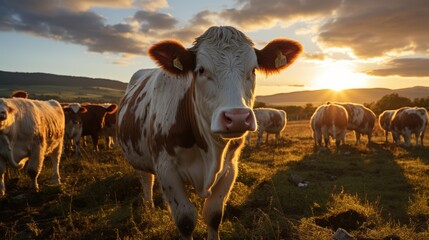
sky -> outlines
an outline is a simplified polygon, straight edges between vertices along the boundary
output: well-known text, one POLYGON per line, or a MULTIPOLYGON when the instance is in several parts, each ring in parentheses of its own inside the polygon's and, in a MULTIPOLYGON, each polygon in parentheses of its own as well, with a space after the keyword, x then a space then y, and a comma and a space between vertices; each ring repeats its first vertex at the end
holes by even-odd
POLYGON ((177 39, 187 47, 191 47, 193 41, 212 25, 229 25, 241 30, 253 40, 256 48, 261 49, 271 40, 277 38, 288 38, 300 42, 304 48, 303 53, 294 64, 280 74, 267 76, 258 73, 256 95, 268 95, 287 92, 322 89, 373 88, 377 87, 395 89, 416 86, 429 86, 429 0, 423 0, 220 0, 214 1, 198 0, 68 0, 0 0, 0 70, 18 72, 40 72, 64 75, 104 78, 128 82, 134 72, 143 68, 152 68, 157 66, 147 55, 148 48, 154 43, 168 39, 177 39))

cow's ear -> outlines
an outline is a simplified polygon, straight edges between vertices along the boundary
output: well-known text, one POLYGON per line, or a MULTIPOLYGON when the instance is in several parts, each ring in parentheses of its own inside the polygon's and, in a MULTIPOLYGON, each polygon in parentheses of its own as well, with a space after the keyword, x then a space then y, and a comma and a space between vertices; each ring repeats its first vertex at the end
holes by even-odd
POLYGON ((301 53, 303 49, 301 44, 295 41, 287 39, 275 39, 267 44, 262 50, 254 49, 257 56, 258 64, 258 69, 268 74, 277 73, 291 65, 301 53))
POLYGON ((150 57, 162 68, 168 72, 172 74, 179 75, 186 75, 189 71, 193 71, 195 68, 195 55, 189 51, 180 43, 176 41, 172 40, 166 40, 153 45, 148 52, 150 57))
POLYGON ((80 107, 79 109, 79 113, 86 113, 88 111, 87 108, 83 107, 80 107))
POLYGON ((106 111, 108 114, 112 114, 115 113, 118 108, 118 105, 117 104, 113 104, 109 106, 106 110, 106 111))

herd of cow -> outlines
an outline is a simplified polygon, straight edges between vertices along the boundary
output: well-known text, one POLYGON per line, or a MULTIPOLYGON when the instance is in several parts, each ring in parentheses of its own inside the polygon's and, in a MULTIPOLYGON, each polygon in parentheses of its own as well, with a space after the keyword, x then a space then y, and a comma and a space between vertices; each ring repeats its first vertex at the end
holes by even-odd
MULTIPOLYGON (((71 148, 78 154, 80 137, 91 136, 95 150, 98 150, 98 137, 104 136, 119 143, 126 159, 140 174, 144 199, 149 206, 153 206, 153 185, 156 176, 173 219, 183 239, 191 239, 197 220, 197 210, 188 197, 185 185, 190 185, 200 197, 205 198, 202 213, 204 221, 207 225, 208 239, 219 239, 218 231, 224 212, 224 207, 237 176, 237 163, 247 133, 258 129, 257 145, 261 144, 263 132, 276 134, 277 141, 286 125, 286 114, 283 110, 267 109, 253 109, 255 84, 255 70, 268 74, 277 73, 291 65, 303 50, 300 43, 286 39, 275 39, 259 50, 247 36, 233 27, 224 26, 210 28, 196 40, 191 48, 185 48, 180 42, 169 40, 155 44, 149 50, 149 55, 161 68, 140 70, 133 75, 119 104, 85 104, 73 103, 61 104, 54 100, 44 101, 26 99, 26 94, 21 93, 13 97, 0 99, 0 194, 5 195, 4 175, 7 164, 15 168, 23 168, 26 162, 26 170, 37 190, 37 178, 40 173, 45 155, 51 157, 54 166, 53 181, 60 184, 59 163, 63 149, 71 148)), ((318 107, 310 121, 316 146, 321 147, 323 138, 327 147, 330 137, 335 138, 337 146, 343 143, 346 129, 355 130, 357 143, 361 134, 366 134, 370 142, 376 118, 375 113, 359 104, 329 103, 318 107)), ((403 135, 406 145, 410 143, 410 134, 414 133, 422 139, 427 122, 427 112, 420 108, 402 108, 395 111, 382 113, 379 124, 387 131, 391 131, 396 143, 403 135)))

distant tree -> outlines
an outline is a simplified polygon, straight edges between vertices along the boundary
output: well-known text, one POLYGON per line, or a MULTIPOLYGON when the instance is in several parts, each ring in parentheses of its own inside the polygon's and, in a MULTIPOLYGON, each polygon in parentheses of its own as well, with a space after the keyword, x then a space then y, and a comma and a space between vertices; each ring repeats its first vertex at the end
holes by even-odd
POLYGON ((255 101, 254 106, 254 108, 257 108, 266 107, 266 103, 262 102, 255 101))
POLYGON ((408 98, 400 96, 396 93, 392 93, 384 96, 378 101, 374 104, 372 110, 377 114, 379 114, 385 110, 392 110, 400 108, 406 106, 413 106, 413 105, 412 101, 408 98))
POLYGON ((304 108, 303 110, 303 114, 305 119, 309 119, 312 115, 314 112, 316 108, 317 107, 314 107, 312 103, 307 103, 304 108))
POLYGON ((425 97, 427 98, 415 98, 413 101, 413 106, 423 107, 427 109, 428 111, 429 109, 429 97, 425 97))

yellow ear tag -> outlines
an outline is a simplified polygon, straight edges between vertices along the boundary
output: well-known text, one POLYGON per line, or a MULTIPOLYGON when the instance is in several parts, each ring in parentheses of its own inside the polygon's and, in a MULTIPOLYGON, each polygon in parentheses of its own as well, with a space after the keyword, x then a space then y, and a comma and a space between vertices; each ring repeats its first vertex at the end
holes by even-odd
POLYGON ((178 69, 182 71, 183 71, 183 66, 180 61, 179 57, 176 57, 173 61, 173 66, 178 69))
POLYGON ((278 68, 279 68, 287 64, 287 58, 286 56, 282 54, 283 53, 279 51, 277 54, 277 56, 275 60, 275 67, 278 68))

